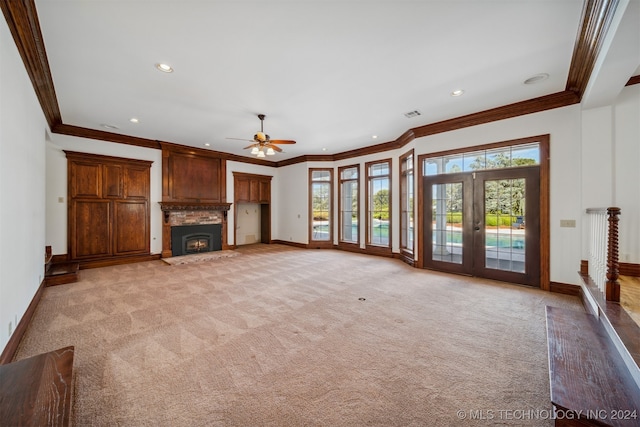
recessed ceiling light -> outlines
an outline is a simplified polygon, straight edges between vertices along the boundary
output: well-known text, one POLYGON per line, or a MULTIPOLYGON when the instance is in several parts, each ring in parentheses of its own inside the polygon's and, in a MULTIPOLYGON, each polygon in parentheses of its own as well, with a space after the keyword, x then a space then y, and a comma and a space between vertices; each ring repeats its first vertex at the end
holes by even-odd
POLYGON ((156 63, 155 66, 158 70, 167 73, 171 73, 174 71, 172 67, 170 65, 162 63, 156 63))
POLYGON ((459 89, 452 91, 450 95, 454 97, 457 97, 463 95, 465 91, 462 89, 459 89))
POLYGON ((323 152, 327 151, 327 149, 328 148, 324 147, 322 149, 323 152))
POLYGON ((102 123, 104 124, 101 124, 100 126, 105 128, 114 130, 115 129, 119 129, 118 127, 114 125, 106 124, 102 123))
POLYGON ((135 117, 132 117, 129 121, 132 123, 139 123, 139 119, 135 117))
POLYGON ((524 84, 533 84, 541 82, 549 78, 549 74, 545 73, 541 73, 533 76, 529 78, 524 81, 524 84))
POLYGON ((372 139, 376 139, 379 137, 376 135, 372 135, 372 139))
POLYGON ((210 145, 210 143, 205 143, 204 146, 209 147, 210 145))

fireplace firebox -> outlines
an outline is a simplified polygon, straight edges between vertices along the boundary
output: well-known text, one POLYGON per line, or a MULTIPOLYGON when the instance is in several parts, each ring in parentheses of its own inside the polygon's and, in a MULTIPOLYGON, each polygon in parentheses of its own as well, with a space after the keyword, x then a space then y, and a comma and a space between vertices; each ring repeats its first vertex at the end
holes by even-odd
POLYGON ((222 224, 203 224, 199 225, 184 225, 171 227, 171 242, 172 256, 176 256, 213 251, 217 251, 222 249, 222 224))

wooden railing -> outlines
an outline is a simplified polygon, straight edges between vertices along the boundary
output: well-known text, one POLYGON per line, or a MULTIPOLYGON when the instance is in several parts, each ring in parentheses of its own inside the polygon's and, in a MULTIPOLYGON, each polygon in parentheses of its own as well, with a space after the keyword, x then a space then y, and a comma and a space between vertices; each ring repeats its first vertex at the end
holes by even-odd
POLYGON ((590 208, 586 210, 589 225, 588 244, 588 275, 605 297, 607 301, 620 302, 619 265, 618 232, 618 222, 621 208, 613 207, 608 208, 590 208))

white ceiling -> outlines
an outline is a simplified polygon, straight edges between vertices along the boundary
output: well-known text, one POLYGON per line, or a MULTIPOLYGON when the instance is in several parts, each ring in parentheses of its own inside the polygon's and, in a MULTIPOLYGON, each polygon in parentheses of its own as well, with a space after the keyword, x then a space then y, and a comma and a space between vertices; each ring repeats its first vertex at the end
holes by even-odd
POLYGON ((250 156, 243 142, 225 139, 229 137, 250 139, 259 128, 258 112, 266 114, 265 131, 275 139, 293 139, 299 142, 272 159, 281 160, 305 154, 332 154, 394 140, 408 129, 564 90, 581 14, 582 0, 382 0, 210 1, 101 0, 36 0, 37 10, 63 123, 110 132, 100 124, 117 126, 116 133, 204 148, 250 156), (526 86, 524 80, 539 73, 549 73, 549 80, 526 86), (169 63, 176 71, 168 75, 153 68, 159 62, 169 63), (403 113, 418 109, 423 115, 409 119, 403 113), (461 87, 465 95, 452 98, 450 92, 461 87), (131 117, 138 117, 139 124, 129 123, 131 117))

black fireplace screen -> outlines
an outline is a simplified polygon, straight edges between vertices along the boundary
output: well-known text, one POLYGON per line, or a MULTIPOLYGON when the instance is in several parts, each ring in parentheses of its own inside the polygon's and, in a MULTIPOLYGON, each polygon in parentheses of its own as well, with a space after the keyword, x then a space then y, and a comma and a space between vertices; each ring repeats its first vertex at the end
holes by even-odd
POLYGON ((205 225, 171 226, 171 240, 172 256, 176 256, 197 253, 222 250, 222 224, 207 224, 205 225))

